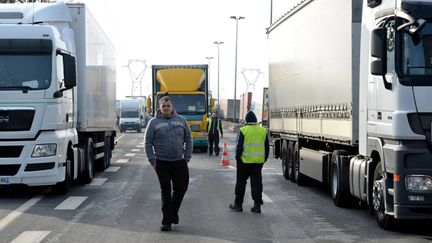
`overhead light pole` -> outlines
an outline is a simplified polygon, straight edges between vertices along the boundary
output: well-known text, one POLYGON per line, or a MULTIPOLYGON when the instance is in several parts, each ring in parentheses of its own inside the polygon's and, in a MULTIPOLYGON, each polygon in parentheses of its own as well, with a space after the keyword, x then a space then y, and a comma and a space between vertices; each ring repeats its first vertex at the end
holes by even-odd
POLYGON ((234 104, 233 115, 233 120, 235 123, 236 119, 236 93, 237 75, 237 58, 238 40, 238 21, 245 18, 241 16, 231 16, 230 18, 235 20, 236 22, 236 36, 235 53, 235 69, 234 86, 234 99, 233 106, 234 104))
POLYGON ((205 57, 208 61, 208 65, 210 65, 210 63, 213 58, 214 57, 205 57))
POLYGON ((217 98, 217 103, 219 107, 220 105, 220 92, 219 94, 220 88, 220 45, 225 43, 222 41, 214 41, 213 43, 217 45, 218 47, 218 52, 217 59, 218 63, 217 70, 218 75, 217 84, 217 93, 218 97, 217 98))

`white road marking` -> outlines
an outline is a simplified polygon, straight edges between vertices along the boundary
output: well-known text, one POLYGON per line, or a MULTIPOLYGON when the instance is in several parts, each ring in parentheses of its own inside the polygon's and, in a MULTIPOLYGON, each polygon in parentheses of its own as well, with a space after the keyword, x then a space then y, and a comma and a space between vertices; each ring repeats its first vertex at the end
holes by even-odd
POLYGON ((136 147, 140 148, 144 148, 144 145, 137 145, 136 147))
POLYGON ((22 233, 17 237, 10 243, 38 243, 42 241, 51 231, 26 231, 22 233))
POLYGON ((95 186, 99 186, 106 182, 108 178, 94 178, 90 184, 88 185, 95 186))
POLYGON ((109 168, 105 169, 104 173, 105 172, 116 172, 121 168, 118 166, 110 166, 109 168))
POLYGON ((131 157, 135 156, 135 153, 126 153, 125 156, 127 157, 131 157))
POLYGON ((123 134, 115 140, 115 144, 116 143, 126 135, 124 134, 123 134))
POLYGON ((145 142, 140 142, 140 145, 143 145, 144 143, 145 142))
POLYGON ((134 152, 138 152, 142 150, 138 149, 133 149, 130 151, 134 152))
POLYGON ((88 197, 86 196, 70 196, 55 208, 55 210, 74 210, 82 204, 88 197))
POLYGON ((126 163, 131 159, 119 159, 115 162, 118 163, 126 163))
POLYGON ((276 168, 266 167, 267 168, 262 168, 262 170, 276 170, 276 168))
POLYGON ((2 219, 0 221, 0 232, 3 230, 11 223, 22 214, 27 210, 34 205, 44 197, 42 196, 36 196, 25 202, 25 203, 2 219))
POLYGON ((230 166, 226 166, 231 169, 236 170, 236 167, 229 165, 230 166))
POLYGON ((267 203, 273 203, 274 201, 268 197, 265 193, 262 193, 262 200, 267 203))

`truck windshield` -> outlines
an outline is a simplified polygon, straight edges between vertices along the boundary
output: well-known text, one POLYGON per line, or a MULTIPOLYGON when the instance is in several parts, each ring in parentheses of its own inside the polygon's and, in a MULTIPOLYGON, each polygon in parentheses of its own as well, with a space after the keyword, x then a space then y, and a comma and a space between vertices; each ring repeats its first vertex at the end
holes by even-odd
MULTIPOLYGON (((179 114, 205 114, 206 110, 206 102, 205 95, 203 94, 169 94, 168 96, 172 99, 173 99, 175 111, 179 114)), ((163 95, 158 95, 158 101, 162 96, 163 95)), ((159 105, 158 103, 158 107, 159 109, 159 105)))
POLYGON ((429 19, 424 28, 418 33, 412 36, 406 33, 403 34, 402 64, 402 71, 404 75, 409 76, 417 76, 432 75, 432 24, 429 19))
POLYGON ((135 118, 139 117, 138 111, 122 111, 121 114, 121 118, 135 118))
POLYGON ((51 55, 48 53, 25 53, 21 52, 17 53, 0 53, 0 90, 10 89, 14 90, 15 89, 37 90, 46 89, 50 86, 51 80, 51 72, 52 64, 51 55))

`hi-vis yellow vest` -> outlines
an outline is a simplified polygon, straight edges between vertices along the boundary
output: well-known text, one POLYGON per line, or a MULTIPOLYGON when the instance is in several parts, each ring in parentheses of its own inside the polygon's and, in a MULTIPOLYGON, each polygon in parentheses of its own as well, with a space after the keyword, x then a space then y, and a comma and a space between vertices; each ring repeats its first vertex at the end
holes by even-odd
MULTIPOLYGON (((209 122, 208 127, 208 133, 210 133, 210 131, 213 119, 212 118, 208 118, 208 124, 209 122)), ((216 128, 219 133, 220 133, 220 128, 219 130, 220 124, 219 117, 217 120, 216 128)))
POLYGON ((265 142, 267 133, 266 129, 258 125, 247 125, 240 128, 240 131, 244 136, 243 152, 241 158, 244 163, 265 163, 265 142))

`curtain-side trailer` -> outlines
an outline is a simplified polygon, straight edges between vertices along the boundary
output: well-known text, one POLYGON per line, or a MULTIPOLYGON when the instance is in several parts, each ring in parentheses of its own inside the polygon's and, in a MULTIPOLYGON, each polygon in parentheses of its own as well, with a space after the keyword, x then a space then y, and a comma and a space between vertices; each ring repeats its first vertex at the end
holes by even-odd
POLYGON ((431 1, 405 0, 359 1, 303 0, 271 25, 267 31, 269 39, 269 60, 270 80, 269 84, 270 132, 274 142, 274 155, 282 160, 282 168, 285 178, 302 185, 313 179, 329 185, 335 206, 345 206, 355 199, 364 202, 376 216, 378 224, 384 228, 390 228, 396 219, 432 219, 432 147, 431 142, 432 102, 432 21, 432 5, 431 1))

